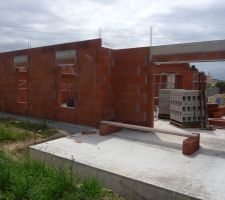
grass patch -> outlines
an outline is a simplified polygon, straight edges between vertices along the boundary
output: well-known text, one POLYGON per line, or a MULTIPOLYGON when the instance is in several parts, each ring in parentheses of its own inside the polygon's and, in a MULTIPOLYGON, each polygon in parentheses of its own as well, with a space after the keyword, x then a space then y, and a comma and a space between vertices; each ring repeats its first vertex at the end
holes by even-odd
POLYGON ((23 130, 38 131, 45 131, 49 129, 48 125, 44 122, 38 122, 22 121, 13 121, 12 120, 11 125, 13 125, 18 128, 25 129, 23 130))
POLYGON ((0 142, 10 141, 25 140, 27 138, 31 137, 31 133, 29 131, 23 130, 14 130, 16 129, 12 127, 8 127, 7 125, 0 123, 0 142))
MULTIPOLYGON (((19 142, 19 146, 13 146, 15 154, 6 153, 0 150, 0 200, 48 200, 52 199, 57 200, 122 200, 122 199, 109 190, 103 189, 97 180, 92 179, 81 181, 76 177, 72 178, 74 176, 71 170, 61 171, 53 167, 50 167, 40 162, 29 160, 28 157, 24 158, 28 149, 23 147, 24 142, 19 142), (20 155, 18 152, 18 147, 20 152, 20 155)), ((12 146, 14 141, 21 141, 29 139, 42 138, 48 137, 55 134, 57 131, 48 127, 46 123, 35 123, 27 121, 17 121, 14 119, 5 119, 0 121, 0 144, 4 144, 4 142, 12 142, 12 146)))
POLYGON ((22 129, 34 132, 38 132, 38 134, 43 136, 44 137, 48 137, 53 135, 58 132, 57 131, 56 129, 53 129, 49 127, 48 126, 46 122, 39 122, 23 121, 13 121, 12 120, 11 125, 16 127, 22 129))
MULTIPOLYGON (((15 131, 21 130, 28 131, 27 134, 29 131, 35 133, 33 132, 40 134, 38 135, 42 135, 44 137, 48 137, 54 135, 58 131, 54 129, 48 127, 47 123, 43 122, 39 122, 23 121, 19 121, 9 118, 11 119, 9 119, 5 118, 7 119, 2 119, 0 120, 0 124, 6 125, 4 126, 7 127, 11 128, 12 131, 13 129, 13 127, 18 129, 15 131)), ((10 133, 11 135, 13 134, 11 133, 10 133)))
POLYGON ((5 152, 0 152, 0 200, 16 200, 20 199, 35 200, 46 200, 50 199, 59 200, 99 200, 103 199, 116 200, 121 198, 109 198, 105 196, 105 192, 97 181, 94 179, 87 180, 82 182, 77 180, 71 181, 70 173, 65 172, 36 161, 25 159, 16 160, 12 158, 10 154, 6 154, 5 152))

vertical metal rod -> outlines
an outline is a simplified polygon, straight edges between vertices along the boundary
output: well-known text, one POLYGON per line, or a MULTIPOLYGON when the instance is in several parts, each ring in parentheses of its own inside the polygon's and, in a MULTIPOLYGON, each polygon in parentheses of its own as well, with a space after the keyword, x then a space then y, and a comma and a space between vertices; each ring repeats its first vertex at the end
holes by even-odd
POLYGON ((102 38, 102 27, 99 27, 99 38, 102 38))
POLYGON ((150 28, 150 46, 149 50, 150 48, 149 55, 149 59, 151 63, 152 60, 151 48, 152 46, 152 35, 153 29, 151 25, 150 28))
POLYGON ((153 30, 152 26, 150 26, 150 48, 152 45, 152 36, 153 30))

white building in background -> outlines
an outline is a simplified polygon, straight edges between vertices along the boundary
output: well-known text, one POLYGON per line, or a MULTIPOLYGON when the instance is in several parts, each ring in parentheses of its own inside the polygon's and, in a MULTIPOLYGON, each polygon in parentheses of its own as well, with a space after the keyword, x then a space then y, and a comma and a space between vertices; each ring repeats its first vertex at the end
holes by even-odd
POLYGON ((206 77, 206 81, 207 85, 214 86, 215 84, 213 80, 212 76, 209 72, 206 77))

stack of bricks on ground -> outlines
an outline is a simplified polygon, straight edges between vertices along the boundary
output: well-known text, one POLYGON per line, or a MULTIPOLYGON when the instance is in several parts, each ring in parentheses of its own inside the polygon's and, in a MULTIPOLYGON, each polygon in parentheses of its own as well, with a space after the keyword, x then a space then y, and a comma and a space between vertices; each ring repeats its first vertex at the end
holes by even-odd
POLYGON ((209 103, 211 104, 207 104, 209 117, 210 117, 209 120, 209 124, 212 125, 220 127, 225 127, 225 119, 220 117, 225 116, 225 107, 218 107, 218 104, 214 103, 209 103))
POLYGON ((225 107, 219 107, 217 103, 209 103, 207 104, 208 112, 208 116, 211 118, 220 118, 225 115, 225 107))

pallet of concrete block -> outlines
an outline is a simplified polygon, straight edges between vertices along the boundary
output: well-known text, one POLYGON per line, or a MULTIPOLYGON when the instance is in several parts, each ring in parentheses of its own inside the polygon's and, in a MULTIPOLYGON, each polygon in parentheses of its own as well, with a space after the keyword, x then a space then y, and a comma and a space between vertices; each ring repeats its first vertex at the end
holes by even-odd
POLYGON ((177 125, 181 127, 198 127, 200 126, 201 116, 199 98, 199 91, 197 90, 192 90, 176 89, 171 91, 170 96, 170 115, 171 123, 177 125))
POLYGON ((160 89, 159 94, 159 116, 157 117, 162 118, 164 118, 169 119, 170 117, 170 94, 171 90, 174 90, 172 89, 160 89))
POLYGON ((177 89, 173 89, 175 90, 171 90, 170 97, 170 104, 175 105, 180 106, 180 104, 187 106, 190 105, 199 105, 199 90, 193 90, 177 89))

